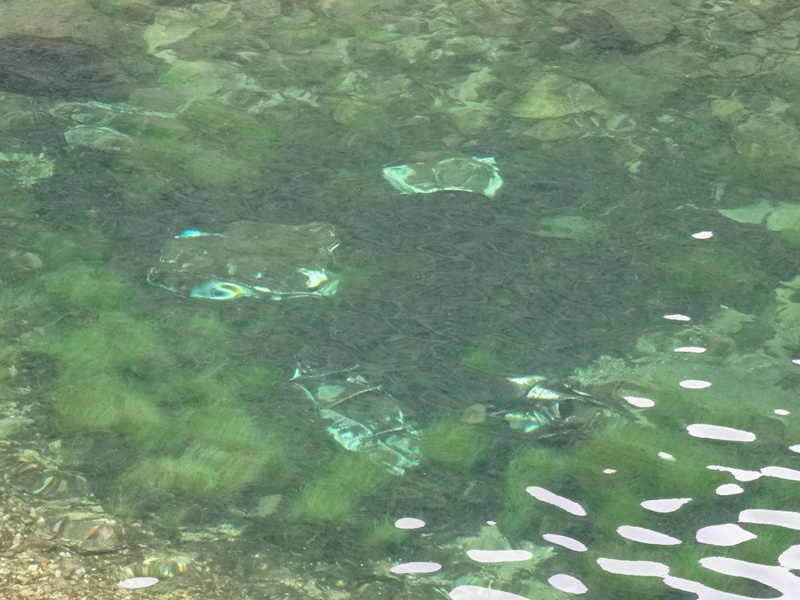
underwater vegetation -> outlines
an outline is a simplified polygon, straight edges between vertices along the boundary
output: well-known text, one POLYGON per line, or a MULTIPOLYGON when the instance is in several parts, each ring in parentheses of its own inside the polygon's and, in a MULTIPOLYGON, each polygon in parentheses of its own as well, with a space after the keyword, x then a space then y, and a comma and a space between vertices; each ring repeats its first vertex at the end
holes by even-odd
POLYGON ((688 249, 671 258, 665 265, 666 276, 670 284, 680 293, 701 296, 713 301, 724 302, 738 295, 745 293, 752 287, 755 279, 740 259, 735 253, 721 247, 705 245, 688 249))
MULTIPOLYGON (((690 438, 685 432, 668 432, 632 424, 576 444, 572 449, 529 448, 512 457, 507 473, 506 510, 500 522, 504 529, 523 539, 534 539, 544 533, 556 532, 579 539, 589 547, 594 557, 652 561, 669 565, 671 574, 695 580, 720 589, 732 589, 730 579, 707 570, 699 564, 699 558, 710 555, 710 548, 694 541, 698 526, 736 521, 739 509, 720 499, 715 492, 717 486, 730 481, 730 475, 707 469, 708 465, 721 464, 719 448, 690 438), (622 544, 616 529, 622 525, 637 526, 665 533, 682 541, 681 546, 665 547, 636 544, 622 544), (588 512, 586 517, 566 516, 560 509, 532 499, 524 488, 536 485, 578 502, 588 512), (653 513, 639 504, 647 499, 691 497, 691 501, 674 514, 653 513), (661 451, 673 453, 675 460, 665 460, 657 455, 661 451)), ((624 580, 599 568, 592 560, 580 560, 570 564, 573 573, 599 597, 632 598, 663 596, 665 587, 659 578, 629 577, 624 580)), ((736 557, 764 560, 758 549, 751 547, 736 557)), ((778 540, 763 540, 765 546, 778 540)))
POLYGON ((214 311, 199 309, 171 315, 168 322, 146 309, 140 289, 100 262, 106 246, 101 236, 91 232, 83 234, 84 240, 41 231, 36 249, 44 258, 45 271, 40 277, 43 301, 27 304, 26 318, 35 318, 38 311, 54 323, 31 341, 30 348, 53 363, 52 380, 46 383, 54 421, 63 436, 115 444, 123 461, 116 463, 116 483, 105 487, 114 490, 116 508, 132 515, 146 509, 161 512, 177 500, 185 505, 221 502, 259 482, 279 489, 294 472, 292 432, 275 413, 268 423, 255 417, 251 410, 254 401, 267 402, 277 377, 267 358, 256 362, 240 349, 243 358, 230 365, 237 339, 214 311))
POLYGON ((420 446, 422 454, 424 460, 434 465, 455 470, 469 470, 483 454, 486 448, 487 441, 482 433, 475 427, 462 423, 450 421, 440 421, 428 425, 422 432, 420 440, 420 446))
POLYGON ((501 374, 506 372, 507 368, 490 344, 483 342, 479 342, 464 353, 461 359, 462 363, 469 367, 483 372, 501 374))
POLYGON ((703 566, 699 559, 718 555, 761 564, 777 564, 779 555, 796 542, 796 532, 784 527, 748 524, 746 529, 758 537, 724 549, 697 541, 696 534, 702 527, 738 522, 742 507, 796 511, 796 456, 787 449, 797 441, 800 429, 795 419, 785 418, 779 410, 796 406, 796 376, 787 351, 797 338, 785 335, 785 326, 793 322, 797 306, 791 281, 776 292, 776 302, 758 318, 725 307, 708 322, 668 330, 640 339, 636 360, 626 361, 605 357, 576 375, 585 384, 613 391, 618 398, 628 394, 653 400, 654 406, 640 411, 624 426, 602 430, 591 438, 577 439, 567 447, 518 449, 506 470, 506 501, 500 526, 511 535, 530 540, 543 533, 555 532, 577 538, 590 548, 592 559, 559 557, 569 563, 569 570, 599 597, 630 598, 672 598, 660 577, 623 577, 606 572, 596 564, 596 557, 655 562, 668 566, 671 575, 696 581, 718 590, 761 597, 772 591, 758 583, 723 575, 703 566), (698 422, 728 427, 753 435, 750 443, 693 437, 686 428, 698 422), (617 528, 624 525, 645 528, 677 538, 681 543, 670 546, 623 542, 617 528), (552 505, 530 498, 527 486, 538 486, 581 504, 587 516, 569 515, 552 505), (743 485, 745 489, 740 496, 725 496, 716 489, 734 478, 717 467, 748 470, 760 477, 743 485), (640 503, 648 499, 691 498, 675 512, 664 514, 645 509, 640 503), (705 346, 708 352, 697 355, 674 352, 677 347, 687 344, 705 346), (680 384, 688 380, 707 381, 708 387, 698 389, 680 384))
POLYGON ((150 119, 139 133, 138 143, 128 158, 134 163, 143 162, 145 168, 162 170, 171 173, 179 173, 196 184, 217 189, 240 187, 252 179, 256 168, 270 158, 274 152, 279 136, 278 128, 266 120, 247 113, 242 110, 210 100, 198 100, 193 102, 179 114, 177 121, 150 119))
POLYGON ((365 549, 379 552, 383 552, 404 542, 409 536, 408 531, 397 527, 393 522, 387 519, 376 519, 369 528, 367 528, 363 536, 363 544, 365 549))
POLYGON ((319 524, 339 525, 355 517, 355 512, 365 500, 378 491, 391 477, 382 467, 368 457, 355 453, 344 453, 336 456, 302 488, 290 511, 290 516, 296 520, 319 524))

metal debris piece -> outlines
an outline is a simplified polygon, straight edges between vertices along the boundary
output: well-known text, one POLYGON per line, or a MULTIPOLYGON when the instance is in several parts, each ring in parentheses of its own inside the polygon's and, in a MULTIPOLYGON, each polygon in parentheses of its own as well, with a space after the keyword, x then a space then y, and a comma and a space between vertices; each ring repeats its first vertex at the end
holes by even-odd
POLYGON ((0 152, 0 170, 9 172, 19 186, 26 188, 31 186, 40 180, 48 178, 52 176, 54 171, 54 162, 42 153, 37 155, 33 154, 17 153, 6 153, 0 152))
POLYGON ((517 407, 510 410, 504 410, 494 413, 503 417, 512 429, 535 435, 538 439, 555 441, 565 439, 586 428, 604 425, 625 414, 623 406, 616 407, 611 403, 562 383, 544 385, 546 378, 539 376, 507 377, 518 391, 517 407))
POLYGON ((317 408, 320 415, 328 423, 327 430, 338 443, 347 450, 366 453, 380 463, 393 475, 402 475, 407 469, 419 465, 419 434, 413 427, 405 422, 403 413, 396 400, 379 386, 371 384, 363 377, 354 372, 358 367, 331 372, 316 372, 307 367, 301 366, 296 369, 292 379, 317 408))
POLYGON ((423 162, 406 165, 392 166, 383 168, 383 175, 395 189, 407 194, 420 193, 432 193, 444 190, 464 191, 482 194, 491 198, 499 190, 503 182, 493 157, 478 158, 474 157, 453 157, 435 161, 423 162))
POLYGON ((320 223, 296 226, 239 222, 233 224, 223 233, 209 233, 189 228, 164 244, 158 265, 152 268, 147 279, 149 283, 165 288, 179 295, 198 299, 225 300, 248 297, 255 298, 269 297, 275 300, 300 297, 326 297, 336 293, 339 281, 327 268, 337 244, 333 227, 320 223))

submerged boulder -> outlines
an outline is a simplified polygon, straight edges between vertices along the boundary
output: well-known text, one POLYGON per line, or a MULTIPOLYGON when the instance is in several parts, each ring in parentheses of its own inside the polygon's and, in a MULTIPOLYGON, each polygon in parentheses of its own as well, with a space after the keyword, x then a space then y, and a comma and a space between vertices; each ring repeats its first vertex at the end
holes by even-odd
POLYGON ((550 73, 542 76, 534 83, 523 99, 514 110, 514 114, 520 117, 538 119, 544 119, 564 117, 568 115, 592 112, 603 113, 607 111, 607 102, 598 92, 587 83, 554 73, 550 73))
POLYGON ((681 12, 667 0, 638 0, 634 3, 627 0, 591 0, 582 4, 572 15, 570 21, 572 27, 598 46, 614 48, 635 44, 644 46, 662 42, 675 27, 681 12))

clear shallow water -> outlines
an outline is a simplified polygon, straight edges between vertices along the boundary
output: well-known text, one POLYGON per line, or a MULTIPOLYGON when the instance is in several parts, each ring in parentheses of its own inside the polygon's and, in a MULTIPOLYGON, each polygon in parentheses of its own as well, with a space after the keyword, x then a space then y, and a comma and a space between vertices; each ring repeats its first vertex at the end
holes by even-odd
MULTIPOLYGON (((26 77, 6 79, 4 145, 8 365, 13 385, 31 387, 46 436, 61 440, 108 513, 147 523, 161 537, 216 530, 224 524, 237 530, 234 557, 210 559, 245 580, 261 577, 247 557, 265 548, 299 578, 337 581, 355 597, 536 597, 562 590, 590 597, 794 597, 796 538, 796 305, 794 292, 796 233, 730 220, 716 210, 766 201, 791 203, 793 184, 792 56, 763 40, 793 39, 769 9, 763 9, 764 34, 749 36, 730 24, 752 16, 725 4, 719 11, 687 2, 673 18, 679 31, 640 46, 618 32, 609 48, 582 16, 548 5, 388 7, 373 15, 347 3, 291 5, 248 2, 178 7, 99 5, 83 16, 90 25, 129 23, 126 61, 102 39, 35 43, 51 50, 31 59, 26 77), (340 241, 332 268, 343 280, 332 298, 206 302, 174 296, 145 282, 163 243, 188 227, 219 233, 238 221, 286 224, 329 223, 340 241), (396 478, 358 453, 344 452, 325 431, 326 423, 289 379, 298 363, 330 371, 358 365, 366 378, 392 395, 421 436, 421 465, 396 478), (498 412, 514 399, 504 378, 531 374, 578 380, 588 391, 635 410, 627 422, 578 430, 551 445, 509 428, 498 412), (494 198, 462 192, 401 196, 381 178, 382 166, 455 156, 494 156, 505 184, 494 198), (729 65, 709 36, 734 56, 772 56, 778 67, 729 65), (103 56, 101 67, 62 71, 54 56, 103 56), (481 423, 464 423, 464 410, 479 403, 491 416, 481 423), (410 531, 395 525, 402 518, 419 518, 425 526, 410 531), (541 85, 552 72, 565 77, 548 92, 541 85)), ((55 496, 78 497, 84 489, 69 485, 55 496)))

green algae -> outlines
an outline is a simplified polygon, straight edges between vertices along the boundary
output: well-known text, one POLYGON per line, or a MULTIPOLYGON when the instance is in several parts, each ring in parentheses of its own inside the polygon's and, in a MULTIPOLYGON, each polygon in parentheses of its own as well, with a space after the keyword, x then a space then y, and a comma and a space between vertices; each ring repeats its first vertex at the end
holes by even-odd
POLYGON ((216 189, 244 186, 255 178, 258 167, 266 162, 273 155, 280 133, 275 125, 263 118, 248 114, 243 110, 208 99, 192 101, 178 116, 177 121, 163 120, 152 120, 142 127, 137 138, 137 145, 125 159, 148 170, 156 170, 167 173, 174 177, 176 173, 198 184, 216 189))
POLYGON ((755 277, 743 264, 742 260, 733 252, 724 248, 706 245, 706 246, 690 248, 674 256, 666 265, 666 275, 671 285, 681 293, 704 296, 718 302, 723 302, 728 298, 745 293, 754 285, 755 277))
POLYGON ((408 539, 408 531, 396 527, 394 523, 386 519, 376 519, 365 531, 363 537, 363 543, 366 550, 373 552, 384 552, 396 547, 408 539))
POLYGON ((441 421, 430 425, 423 430, 420 440, 420 446, 423 458, 427 462, 454 470, 466 470, 472 467, 482 456, 486 447, 486 439, 476 427, 457 422, 441 421))
POLYGON ((45 293, 54 305, 64 308, 74 308, 90 311, 117 310, 132 305, 135 294, 131 285, 123 281, 120 277, 104 266, 81 263, 72 263, 43 276, 42 281, 45 293))
POLYGON ((89 378, 94 374, 112 371, 121 374, 129 374, 145 379, 153 379, 176 367, 173 355, 155 323, 136 318, 126 313, 108 311, 101 314, 93 321, 72 331, 58 333, 41 341, 42 348, 59 359, 71 375, 89 378))
POLYGON ((216 446, 195 443, 190 445, 179 456, 165 456, 144 460, 122 475, 120 482, 123 492, 128 498, 151 503, 155 500, 162 502, 175 497, 199 501, 220 500, 243 489, 258 480, 269 465, 269 460, 256 452, 259 448, 251 448, 252 452, 226 450, 216 446))
POLYGON ((278 128, 266 120, 247 113, 240 109, 211 101, 197 101, 191 103, 179 116, 179 122, 185 124, 194 132, 209 140, 218 140, 225 145, 226 149, 244 159, 268 156, 278 137, 278 128))
POLYGON ((118 464, 116 506, 128 514, 139 514, 142 509, 168 512, 168 505, 178 498, 197 503, 214 504, 254 485, 268 481, 279 488, 292 473, 296 459, 288 450, 295 445, 278 415, 268 425, 255 421, 244 398, 264 398, 277 378, 270 366, 247 360, 230 365, 231 352, 237 347, 234 335, 215 313, 199 311, 173 316, 168 324, 143 311, 142 294, 113 270, 100 262, 107 246, 101 236, 91 231, 76 239, 42 231, 38 239, 50 271, 41 276, 42 299, 38 304, 14 295, 23 305, 18 310, 57 311, 68 316, 32 339, 32 348, 54 361, 54 380, 49 383, 53 419, 66 437, 106 440, 118 447, 125 462, 118 464))
POLYGON ((471 368, 488 373, 501 374, 505 372, 505 366, 491 345, 486 342, 480 342, 464 353, 461 359, 462 363, 471 368))
POLYGON ((110 434, 128 439, 144 447, 160 446, 171 430, 167 416, 150 395, 147 389, 113 374, 95 374, 91 376, 73 376, 61 379, 53 393, 53 403, 59 425, 66 434, 84 433, 99 434, 110 434))
POLYGON ((295 500, 290 512, 291 517, 300 521, 334 526, 349 521, 365 501, 382 487, 390 477, 384 469, 369 458, 359 454, 347 453, 336 456, 326 467, 304 486, 295 500))
POLYGON ((100 264, 107 258, 108 248, 108 243, 98 231, 91 229, 80 231, 74 231, 67 235, 61 233, 44 230, 36 232, 35 239, 36 250, 41 255, 46 268, 52 270, 63 268, 79 269, 89 269, 93 265, 98 268, 107 269, 100 264))

